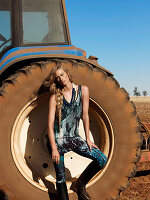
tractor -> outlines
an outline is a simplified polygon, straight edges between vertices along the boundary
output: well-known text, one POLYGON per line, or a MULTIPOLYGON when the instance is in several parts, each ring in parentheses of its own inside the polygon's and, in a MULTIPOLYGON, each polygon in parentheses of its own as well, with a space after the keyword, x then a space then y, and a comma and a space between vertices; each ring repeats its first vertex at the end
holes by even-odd
MULTIPOLYGON (((139 121, 134 105, 125 89, 121 87, 114 77, 113 73, 102 67, 94 56, 87 58, 85 51, 72 45, 70 37, 65 4, 65 0, 0 0, 0 116, 1 114, 0 126, 0 195, 3 195, 4 199, 23 200, 47 200, 57 199, 56 186, 56 178, 52 160, 47 148, 47 142, 48 126, 47 122, 48 114, 48 104, 50 96, 49 88, 45 84, 51 70, 54 66, 59 65, 65 66, 73 76, 75 84, 87 85, 89 87, 90 95, 89 118, 90 116, 90 137, 100 149, 108 158, 107 165, 87 184, 87 190, 93 200, 106 200, 118 199, 120 192, 128 186, 130 177, 134 176, 136 172, 136 164, 140 158, 140 151, 141 141, 139 121)), ((71 188, 72 185, 86 167, 92 160, 84 158, 71 151, 65 154, 65 162, 67 186, 70 200, 77 200, 77 195, 71 188)), ((85 138, 82 119, 80 122, 80 135, 85 138)))
POLYGON ((140 129, 140 130, 143 142, 141 148, 141 157, 139 162, 149 162, 150 160, 150 115, 149 111, 150 103, 150 97, 148 96, 133 96, 129 99, 133 101, 136 107, 136 109, 138 116, 140 119, 140 124, 141 122, 140 129))

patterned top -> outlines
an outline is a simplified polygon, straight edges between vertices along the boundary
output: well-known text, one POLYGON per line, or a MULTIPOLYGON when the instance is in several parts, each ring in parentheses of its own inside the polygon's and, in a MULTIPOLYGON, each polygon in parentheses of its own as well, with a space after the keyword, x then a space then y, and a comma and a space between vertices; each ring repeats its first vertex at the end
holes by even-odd
POLYGON ((59 122, 58 117, 55 118, 54 127, 55 139, 58 151, 61 153, 65 153, 73 149, 72 144, 70 147, 70 140, 74 142, 77 138, 78 140, 78 144, 79 146, 79 141, 83 141, 81 142, 85 144, 85 140, 84 143, 83 140, 79 135, 79 123, 81 118, 82 110, 81 90, 81 85, 79 85, 78 88, 77 96, 75 99, 75 88, 72 89, 72 96, 70 104, 63 96, 62 116, 61 123, 61 129, 59 133, 59 122))

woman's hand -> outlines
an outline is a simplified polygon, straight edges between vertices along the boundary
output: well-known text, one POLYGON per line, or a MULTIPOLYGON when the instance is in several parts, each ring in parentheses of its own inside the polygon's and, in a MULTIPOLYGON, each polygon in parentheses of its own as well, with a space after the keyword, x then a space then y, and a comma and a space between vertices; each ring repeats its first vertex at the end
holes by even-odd
POLYGON ((52 158, 53 162, 56 162, 54 163, 59 164, 60 159, 60 155, 57 149, 53 149, 52 152, 52 158))
POLYGON ((92 150, 92 146, 98 149, 100 149, 89 139, 86 140, 88 145, 90 149, 90 152, 92 150))

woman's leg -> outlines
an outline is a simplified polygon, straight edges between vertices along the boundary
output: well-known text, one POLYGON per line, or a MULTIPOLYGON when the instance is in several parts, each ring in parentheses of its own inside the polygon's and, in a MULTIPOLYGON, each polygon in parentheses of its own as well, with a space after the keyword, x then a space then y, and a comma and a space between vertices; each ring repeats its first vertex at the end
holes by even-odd
POLYGON ((80 155, 91 159, 93 160, 87 167, 80 176, 77 181, 77 193, 80 200, 90 200, 90 196, 89 195, 86 191, 85 187, 87 183, 91 180, 94 175, 95 175, 105 166, 107 162, 107 158, 99 149, 92 147, 92 148, 91 152, 89 149, 85 151, 85 147, 83 150, 82 145, 81 147, 75 148, 74 151, 80 155))
POLYGON ((55 169, 56 175, 56 182, 61 183, 61 182, 65 182, 65 174, 64 159, 64 155, 61 155, 60 158, 59 164, 56 164, 54 161, 53 164, 55 169))
POLYGON ((98 166, 101 170, 104 166, 105 166, 107 162, 107 158, 98 148, 92 147, 92 148, 91 152, 90 150, 84 151, 86 150, 82 150, 82 147, 77 148, 75 151, 77 151, 75 152, 82 156, 92 159, 98 166))
POLYGON ((84 186, 85 185, 91 180, 91 178, 95 175, 106 165, 107 161, 107 157, 98 149, 94 147, 92 147, 92 150, 86 151, 82 151, 80 148, 75 152, 82 156, 89 158, 93 160, 87 167, 80 176, 79 178, 80 182, 81 180, 84 186))
POLYGON ((56 184, 57 190, 59 197, 60 200, 69 200, 67 188, 65 178, 65 172, 64 159, 64 155, 61 155, 60 158, 59 164, 53 163, 54 165, 55 170, 56 174, 56 184))
MULTIPOLYGON (((69 200, 67 188, 65 178, 65 172, 64 159, 64 155, 60 155, 60 159, 59 164, 57 164, 54 162, 53 162, 56 174, 56 182, 57 192, 60 200, 69 200)), ((50 154, 52 157, 52 151, 49 140, 47 137, 47 147, 50 154)))

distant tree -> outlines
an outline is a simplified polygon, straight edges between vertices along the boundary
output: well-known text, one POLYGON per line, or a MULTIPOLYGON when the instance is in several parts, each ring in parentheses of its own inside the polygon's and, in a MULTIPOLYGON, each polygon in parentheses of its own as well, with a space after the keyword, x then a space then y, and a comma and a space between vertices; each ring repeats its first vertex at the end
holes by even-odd
POLYGON ((140 92, 137 90, 137 87, 135 87, 133 93, 134 91, 134 96, 141 96, 140 92))
POLYGON ((140 92, 137 92, 137 96, 141 96, 140 92))
POLYGON ((137 92, 137 87, 135 87, 133 93, 134 91, 134 96, 136 96, 137 92))
POLYGON ((143 96, 147 96, 147 91, 144 90, 143 92, 143 96))

